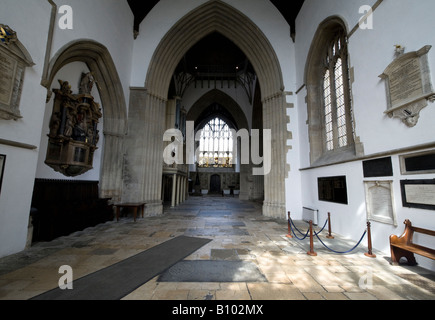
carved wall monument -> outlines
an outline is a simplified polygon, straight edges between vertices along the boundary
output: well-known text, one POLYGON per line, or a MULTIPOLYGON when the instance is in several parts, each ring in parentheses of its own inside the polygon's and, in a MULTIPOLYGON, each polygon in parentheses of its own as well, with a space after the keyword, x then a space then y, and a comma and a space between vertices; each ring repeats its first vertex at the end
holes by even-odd
POLYGON ((56 171, 70 177, 78 176, 92 169, 93 163, 93 158, 99 139, 98 123, 102 115, 99 104, 95 102, 93 97, 90 93, 94 82, 91 74, 83 74, 80 89, 80 94, 72 94, 71 88, 68 82, 58 80, 61 85, 61 89, 54 89, 55 97, 53 110, 50 124, 49 141, 45 163, 56 171))
POLYGON ((399 55, 387 68, 379 78, 386 79, 388 105, 388 109, 384 112, 390 117, 400 118, 407 126, 414 127, 418 122, 420 115, 420 111, 428 105, 428 101, 433 102, 435 99, 435 95, 431 81, 431 77, 427 55, 432 46, 426 46, 418 51, 399 55))
POLYGON ((368 219, 392 225, 397 226, 396 210, 395 209, 394 201, 393 182, 391 181, 365 181, 366 196, 366 200, 367 212, 368 219))
POLYGON ((19 108, 22 88, 24 79, 25 68, 33 66, 34 64, 27 51, 18 40, 16 33, 12 29, 0 23, 0 119, 11 120, 17 120, 22 118, 19 108))

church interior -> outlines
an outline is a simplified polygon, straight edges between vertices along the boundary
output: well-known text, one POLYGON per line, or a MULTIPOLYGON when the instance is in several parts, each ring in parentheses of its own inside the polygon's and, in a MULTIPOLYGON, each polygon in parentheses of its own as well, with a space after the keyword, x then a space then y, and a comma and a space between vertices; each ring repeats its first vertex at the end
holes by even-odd
POLYGON ((2 0, 0 12, 0 300, 26 299, 229 300, 360 300, 433 300, 435 296, 435 100, 434 77, 433 0, 386 0, 188 0, 92 0, 40 0, 26 1, 2 0), (67 265, 74 273, 75 290, 61 289, 59 268, 67 265), (114 288, 95 292, 91 283, 112 277, 114 288), (136 277, 119 277, 119 267, 136 277))

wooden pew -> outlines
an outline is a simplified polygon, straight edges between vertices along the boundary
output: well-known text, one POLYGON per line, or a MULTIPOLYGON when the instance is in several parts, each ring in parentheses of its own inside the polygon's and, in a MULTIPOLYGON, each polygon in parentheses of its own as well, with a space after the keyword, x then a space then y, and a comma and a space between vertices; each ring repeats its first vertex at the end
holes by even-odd
POLYGON ((399 237, 395 235, 390 236, 391 260, 392 265, 398 265, 401 258, 403 257, 407 259, 409 265, 413 266, 417 265, 414 254, 416 254, 435 260, 435 250, 413 243, 413 239, 414 233, 419 233, 431 236, 435 236, 435 231, 425 229, 421 228, 413 227, 411 221, 407 220, 404 222, 405 226, 405 230, 402 236, 399 237))

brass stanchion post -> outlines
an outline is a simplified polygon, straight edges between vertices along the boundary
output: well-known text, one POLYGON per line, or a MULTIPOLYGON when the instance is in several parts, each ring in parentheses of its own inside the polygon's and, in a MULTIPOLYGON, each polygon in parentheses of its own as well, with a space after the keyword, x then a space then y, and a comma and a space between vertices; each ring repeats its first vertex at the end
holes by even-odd
POLYGON ((330 239, 334 239, 334 236, 332 236, 331 219, 330 215, 331 216, 330 212, 328 212, 328 213, 328 225, 329 233, 327 237, 326 238, 330 239))
POLYGON ((368 242, 368 252, 364 255, 371 258, 376 258, 376 256, 372 251, 372 247, 371 230, 371 224, 368 220, 367 224, 367 228, 368 242))
POLYGON ((292 233, 291 225, 290 216, 290 210, 288 213, 288 234, 285 236, 288 238, 293 238, 292 233))
POLYGON ((310 256, 317 256, 317 253, 314 252, 313 235, 313 221, 311 221, 309 222, 310 226, 310 251, 306 253, 310 256))

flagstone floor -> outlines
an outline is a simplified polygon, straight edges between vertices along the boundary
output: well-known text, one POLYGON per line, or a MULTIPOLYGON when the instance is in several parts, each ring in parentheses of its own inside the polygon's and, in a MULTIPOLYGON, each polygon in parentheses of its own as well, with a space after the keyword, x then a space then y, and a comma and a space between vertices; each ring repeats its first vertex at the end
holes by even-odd
MULTIPOLYGON (((309 249, 309 238, 302 241, 287 238, 287 222, 261 216, 261 204, 241 201, 236 198, 208 197, 193 197, 175 209, 165 207, 164 216, 139 219, 135 224, 131 217, 124 217, 119 222, 113 221, 46 243, 37 243, 27 250, 18 254, 0 259, 0 300, 26 300, 57 287, 60 279, 59 268, 64 265, 72 266, 74 280, 135 255, 161 243, 182 235, 207 238, 213 240, 184 260, 189 261, 241 261, 257 267, 264 281, 242 282, 189 282, 179 281, 173 282, 159 281, 159 275, 132 292, 123 300, 435 300, 435 273, 418 267, 390 266, 388 254, 374 251, 378 258, 369 258, 364 255, 367 250, 363 243, 355 250, 348 254, 331 253, 315 240, 316 258, 306 254, 309 249)), ((350 249, 356 244, 334 233, 335 240, 327 240, 323 231, 320 238, 333 248, 350 249)), ((301 230, 306 231, 309 225, 298 220, 295 225, 301 230)))

